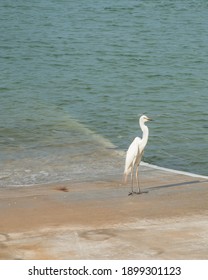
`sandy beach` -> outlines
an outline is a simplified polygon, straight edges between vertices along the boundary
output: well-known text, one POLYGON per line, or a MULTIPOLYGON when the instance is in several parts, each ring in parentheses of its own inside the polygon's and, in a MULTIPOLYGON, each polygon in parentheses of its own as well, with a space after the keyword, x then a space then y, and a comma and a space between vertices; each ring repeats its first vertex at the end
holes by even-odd
POLYGON ((74 183, 66 182, 46 185, 4 188, 0 189, 0 259, 116 259, 208 259, 208 179, 204 177, 195 177, 152 168, 147 166, 141 166, 141 182, 143 194, 139 195, 128 196, 129 186, 123 184, 119 177, 112 180, 74 183))

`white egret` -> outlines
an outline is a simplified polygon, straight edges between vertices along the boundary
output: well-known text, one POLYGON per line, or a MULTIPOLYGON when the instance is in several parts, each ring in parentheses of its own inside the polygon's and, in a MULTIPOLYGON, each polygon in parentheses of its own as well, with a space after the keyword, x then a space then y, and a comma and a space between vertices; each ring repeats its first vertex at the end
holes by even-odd
POLYGON ((131 172, 131 191, 128 195, 133 195, 134 193, 139 194, 141 193, 139 182, 139 165, 141 161, 144 151, 144 149, 148 141, 149 131, 148 127, 144 123, 151 120, 153 120, 144 115, 142 115, 139 120, 140 127, 143 133, 142 138, 138 137, 135 138, 129 147, 126 154, 125 167, 124 174, 125 178, 125 182, 127 182, 128 176, 131 172), (135 170, 137 185, 137 192, 133 192, 134 185, 133 178, 134 174, 134 170, 135 170))

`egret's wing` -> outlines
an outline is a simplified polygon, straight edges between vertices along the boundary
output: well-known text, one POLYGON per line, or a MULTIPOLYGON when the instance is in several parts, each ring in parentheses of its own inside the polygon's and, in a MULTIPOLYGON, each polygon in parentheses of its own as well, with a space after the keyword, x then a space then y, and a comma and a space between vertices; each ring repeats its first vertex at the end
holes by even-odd
POLYGON ((126 155, 125 168, 124 172, 127 176, 128 175, 139 154, 139 145, 141 142, 141 138, 137 137, 136 137, 131 144, 128 149, 126 155))

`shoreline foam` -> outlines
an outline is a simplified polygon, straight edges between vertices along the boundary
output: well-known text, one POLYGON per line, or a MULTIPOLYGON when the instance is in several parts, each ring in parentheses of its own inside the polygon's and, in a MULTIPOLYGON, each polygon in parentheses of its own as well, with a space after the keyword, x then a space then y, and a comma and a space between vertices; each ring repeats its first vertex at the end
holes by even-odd
POLYGON ((148 167, 149 167, 163 171, 170 172, 176 174, 188 176, 192 177, 196 177, 201 178, 208 179, 208 176, 206 176, 202 175, 189 172, 177 170, 169 168, 167 168, 151 164, 143 162, 141 162, 141 165, 148 167))

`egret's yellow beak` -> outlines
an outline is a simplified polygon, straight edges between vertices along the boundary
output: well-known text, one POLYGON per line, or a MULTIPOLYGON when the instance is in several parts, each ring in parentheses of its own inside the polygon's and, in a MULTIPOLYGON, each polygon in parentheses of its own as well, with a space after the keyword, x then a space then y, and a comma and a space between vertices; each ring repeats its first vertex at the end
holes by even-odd
POLYGON ((148 121, 153 121, 153 119, 151 118, 147 118, 148 121))

